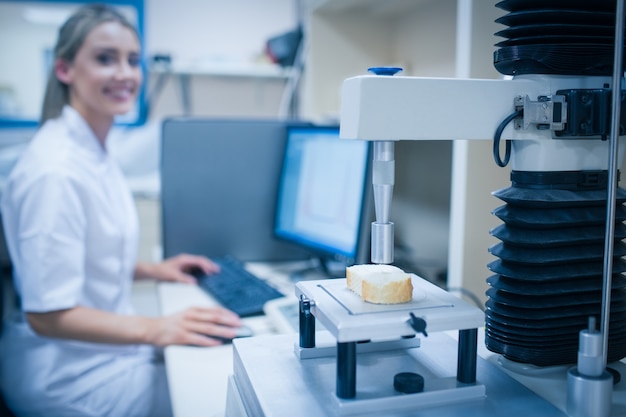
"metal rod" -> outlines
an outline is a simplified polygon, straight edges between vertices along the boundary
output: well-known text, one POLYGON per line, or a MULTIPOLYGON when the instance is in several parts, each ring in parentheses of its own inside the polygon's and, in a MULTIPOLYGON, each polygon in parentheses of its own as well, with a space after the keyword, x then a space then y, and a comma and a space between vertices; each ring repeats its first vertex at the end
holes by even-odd
POLYGON ((377 264, 392 264, 394 256, 394 224, 390 220, 390 213, 395 181, 395 145, 393 141, 373 141, 373 156, 372 179, 374 197, 376 220, 372 225, 371 232, 371 262, 377 264))
POLYGON ((316 344, 315 333, 315 318, 311 312, 311 301, 301 294, 299 304, 299 343, 301 348, 314 348, 316 344))
POLYGON ((457 380, 462 383, 476 383, 477 359, 477 329, 466 329, 464 330, 459 330, 457 369, 457 380))
POLYGON ((603 363, 606 367, 608 356, 608 343, 610 316, 614 239, 617 184, 617 168, 621 103, 621 94, 623 73, 622 69, 624 29, 624 0, 618 0, 616 8, 615 33, 615 41, 612 83, 613 88, 612 101, 611 132, 609 142, 608 192, 607 199, 607 212, 603 277, 603 295, 602 300, 603 304, 601 322, 603 341, 603 363))
POLYGON ((356 395, 356 342, 337 342, 337 379, 336 394, 338 398, 347 399, 354 398, 356 395))

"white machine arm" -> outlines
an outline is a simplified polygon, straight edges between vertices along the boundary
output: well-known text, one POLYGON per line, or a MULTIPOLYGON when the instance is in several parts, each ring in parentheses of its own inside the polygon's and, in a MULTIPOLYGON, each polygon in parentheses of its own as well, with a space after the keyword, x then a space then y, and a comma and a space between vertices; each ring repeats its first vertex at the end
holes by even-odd
MULTIPOLYGON (((347 139, 384 140, 423 140, 490 139, 501 122, 514 111, 516 98, 536 100, 542 96, 551 96, 561 89, 605 89, 611 77, 586 77, 529 75, 508 80, 465 79, 364 75, 350 78, 344 81, 342 88, 341 115, 341 137, 347 139)), ((539 137, 552 138, 549 130, 528 129, 528 122, 526 128, 518 130, 509 125, 503 132, 503 139, 535 139, 539 137)))
POLYGON ((412 140, 484 140, 493 139, 495 131, 504 120, 516 110, 516 105, 526 104, 523 122, 508 124, 502 132, 502 140, 514 140, 510 169, 524 171, 555 171, 607 169, 607 143, 596 138, 585 137, 574 140, 570 137, 560 140, 554 140, 554 130, 538 128, 541 117, 538 101, 539 97, 553 97, 558 90, 577 89, 604 89, 611 83, 610 77, 589 77, 528 75, 509 80, 458 79, 363 75, 347 79, 342 88, 340 135, 345 139, 358 139, 379 141, 412 140))
POLYGON ((537 83, 528 80, 520 81, 480 80, 363 75, 344 80, 342 92, 340 133, 342 138, 374 140, 442 140, 465 139, 487 139, 491 138, 497 125, 514 110, 513 98, 517 95, 539 93, 537 83))

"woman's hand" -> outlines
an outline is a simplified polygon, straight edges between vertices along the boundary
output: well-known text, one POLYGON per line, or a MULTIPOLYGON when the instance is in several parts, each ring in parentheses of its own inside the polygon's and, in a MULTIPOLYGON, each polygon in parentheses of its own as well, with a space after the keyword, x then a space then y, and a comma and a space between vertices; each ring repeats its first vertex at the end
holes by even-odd
POLYGON ((242 325, 240 318, 235 313, 220 307, 205 308, 201 307, 192 307, 182 312, 158 319, 154 322, 155 326, 151 330, 150 343, 157 346, 180 345, 213 346, 222 344, 224 339, 233 339, 236 335, 236 328, 242 325))
POLYGON ((223 343, 222 339, 233 339, 236 335, 236 328, 242 325, 241 319, 234 313, 221 307, 194 307, 173 315, 162 317, 127 316, 87 307, 78 306, 69 309, 39 313, 26 313, 27 319, 32 329, 41 336, 85 341, 99 343, 128 344, 147 344, 166 346, 175 344, 205 346, 215 346, 223 343))
POLYGON ((151 278, 163 281, 190 283, 196 283, 196 279, 189 272, 195 269, 199 269, 208 275, 219 272, 219 266, 206 257, 202 256, 186 254, 180 254, 156 264, 138 263, 135 272, 135 278, 140 279, 151 278))

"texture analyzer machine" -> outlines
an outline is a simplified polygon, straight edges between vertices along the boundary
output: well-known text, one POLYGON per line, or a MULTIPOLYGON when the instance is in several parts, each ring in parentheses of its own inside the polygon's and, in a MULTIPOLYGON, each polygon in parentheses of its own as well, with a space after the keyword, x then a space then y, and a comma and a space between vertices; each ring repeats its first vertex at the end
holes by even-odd
POLYGON ((300 334, 251 338, 234 342, 235 365, 227 402, 228 416, 418 416, 541 416, 606 417, 626 414, 626 316, 626 191, 617 185, 626 147, 626 81, 624 77, 624 0, 572 1, 548 0, 501 0, 495 5, 508 13, 495 21, 508 27, 496 34, 507 39, 495 45, 494 66, 505 79, 430 78, 395 75, 402 69, 391 67, 370 68, 371 74, 347 78, 342 85, 340 135, 342 139, 372 141, 373 158, 372 175, 376 215, 371 231, 372 264, 392 264, 394 259, 394 225, 390 217, 395 171, 394 143, 400 140, 493 141, 493 156, 497 166, 510 168, 511 186, 491 193, 505 204, 491 212, 504 223, 488 232, 501 242, 486 248, 496 259, 485 267, 488 288, 484 313, 414 275, 414 298, 405 305, 370 305, 348 291, 344 280, 299 282, 296 287, 301 313, 300 334), (327 329, 316 333, 316 319, 327 329))
POLYGON ((379 305, 368 303, 347 288, 345 279, 306 281, 298 283, 295 290, 300 304, 300 334, 262 336, 234 341, 234 373, 229 382, 227 415, 232 416, 370 416, 501 416, 515 409, 524 415, 539 413, 543 416, 566 416, 563 412, 499 370, 496 365, 477 356, 477 333, 484 324, 484 312, 422 278, 411 273, 414 288, 412 301, 402 304, 379 305), (325 327, 324 331, 315 331, 316 319, 325 327))

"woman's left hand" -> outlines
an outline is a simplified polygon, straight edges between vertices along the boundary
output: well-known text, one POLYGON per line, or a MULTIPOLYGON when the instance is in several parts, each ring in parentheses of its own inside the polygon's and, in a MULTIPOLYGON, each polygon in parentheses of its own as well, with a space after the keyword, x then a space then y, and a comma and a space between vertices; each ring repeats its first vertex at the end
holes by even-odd
POLYGON ((187 254, 180 254, 156 264, 138 264, 135 273, 135 278, 153 278, 161 281, 178 282, 195 284, 196 280, 194 276, 189 273, 193 270, 199 270, 208 275, 219 272, 219 266, 208 258, 203 256, 187 254))

